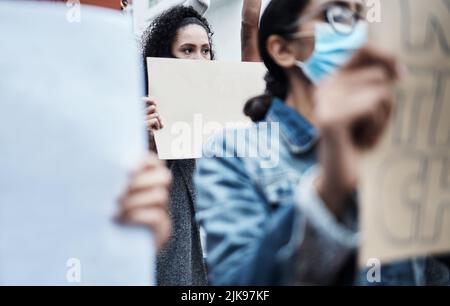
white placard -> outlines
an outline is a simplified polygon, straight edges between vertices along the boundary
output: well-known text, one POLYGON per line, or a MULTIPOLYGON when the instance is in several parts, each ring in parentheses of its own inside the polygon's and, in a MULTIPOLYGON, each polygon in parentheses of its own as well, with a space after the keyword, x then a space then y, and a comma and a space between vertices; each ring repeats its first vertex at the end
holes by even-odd
POLYGON ((261 63, 252 63, 217 61, 199 61, 174 59, 148 58, 149 88, 149 93, 157 102, 157 109, 163 120, 164 128, 156 133, 155 137, 159 158, 169 160, 199 158, 203 157, 203 146, 212 136, 226 129, 240 128, 247 126, 251 123, 249 118, 244 115, 243 111, 245 103, 248 99, 262 94, 265 88, 264 76, 266 72, 265 66, 261 63))
POLYGON ((126 186, 130 169, 136 166, 146 152, 144 114, 141 98, 143 85, 138 53, 130 23, 121 14, 98 8, 82 7, 80 23, 68 18, 69 8, 63 5, 23 1, 0 1, 0 249, 0 285, 150 285, 154 283, 154 248, 151 235, 147 229, 119 226, 112 220, 118 209, 117 198, 126 186))

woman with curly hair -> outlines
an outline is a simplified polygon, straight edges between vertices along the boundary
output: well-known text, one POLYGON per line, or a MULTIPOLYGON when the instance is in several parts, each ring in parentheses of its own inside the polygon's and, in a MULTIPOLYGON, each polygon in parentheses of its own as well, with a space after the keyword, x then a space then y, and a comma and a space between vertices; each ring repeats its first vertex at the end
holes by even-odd
MULTIPOLYGON (((167 161, 173 177, 173 185, 169 210, 172 219, 173 229, 170 241, 157 257, 157 277, 158 285, 165 286, 199 286, 208 284, 205 262, 204 261, 199 229, 194 217, 196 193, 193 182, 193 175, 195 168, 195 159, 167 161)), ((156 18, 143 34, 143 54, 145 67, 147 57, 173 58, 199 60, 214 60, 214 55, 212 39, 213 33, 209 23, 202 15, 208 7, 210 0, 189 0, 184 5, 176 6, 164 12, 156 18)), ((147 124, 150 137, 151 149, 155 151, 153 132, 163 128, 163 122, 157 111, 156 103, 149 92, 150 97, 146 98, 147 108, 147 124)), ((255 30, 245 21, 246 26, 243 30, 243 50, 250 49, 255 45, 250 42, 246 33, 255 30)), ((259 11, 249 6, 246 0, 243 11, 244 18, 259 19, 259 11)), ((247 50, 246 55, 255 53, 247 50)), ((260 2, 260 0, 253 0, 253 2, 260 2)))

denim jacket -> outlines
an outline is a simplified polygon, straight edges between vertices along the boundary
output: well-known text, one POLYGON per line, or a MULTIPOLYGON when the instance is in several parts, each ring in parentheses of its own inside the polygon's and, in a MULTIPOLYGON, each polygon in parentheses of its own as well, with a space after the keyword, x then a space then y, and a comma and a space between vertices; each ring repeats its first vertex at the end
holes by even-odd
MULTIPOLYGON (((253 125, 249 128, 228 130, 216 137, 205 146, 203 159, 199 161, 195 176, 195 181, 198 193, 197 210, 197 219, 206 231, 206 245, 210 282, 215 285, 247 285, 346 284, 371 285, 365 271, 356 271, 355 255, 360 241, 357 225, 358 215, 356 201, 351 201, 339 221, 328 210, 316 193, 313 184, 318 172, 316 150, 319 137, 317 130, 301 116, 275 97, 264 121, 253 125)), ((375 285, 418 285, 435 284, 446 285, 450 283, 449 269, 447 265, 431 258, 419 258, 387 266, 381 267, 381 281, 375 285)))

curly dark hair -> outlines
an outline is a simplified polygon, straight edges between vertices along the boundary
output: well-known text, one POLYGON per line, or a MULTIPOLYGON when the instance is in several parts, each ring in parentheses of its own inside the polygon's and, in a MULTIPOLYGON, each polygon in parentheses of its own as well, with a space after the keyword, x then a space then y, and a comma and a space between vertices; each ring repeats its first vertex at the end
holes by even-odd
POLYGON ((187 7, 179 5, 171 8, 164 12, 155 19, 145 31, 142 38, 142 51, 144 59, 148 57, 156 57, 173 58, 172 47, 179 29, 191 24, 196 24, 202 26, 207 32, 211 49, 211 59, 214 59, 214 53, 212 50, 212 39, 213 33, 207 20, 199 14, 196 10, 191 7, 187 7))

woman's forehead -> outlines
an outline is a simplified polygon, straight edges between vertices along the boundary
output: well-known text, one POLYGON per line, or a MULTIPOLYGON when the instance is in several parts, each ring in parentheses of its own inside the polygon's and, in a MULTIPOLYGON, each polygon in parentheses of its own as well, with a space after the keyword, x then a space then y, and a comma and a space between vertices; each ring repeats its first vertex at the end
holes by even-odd
POLYGON ((209 43, 209 39, 207 31, 201 26, 196 24, 191 24, 186 26, 179 29, 177 35, 177 39, 178 43, 182 44, 191 43, 200 44, 204 44, 209 43))

